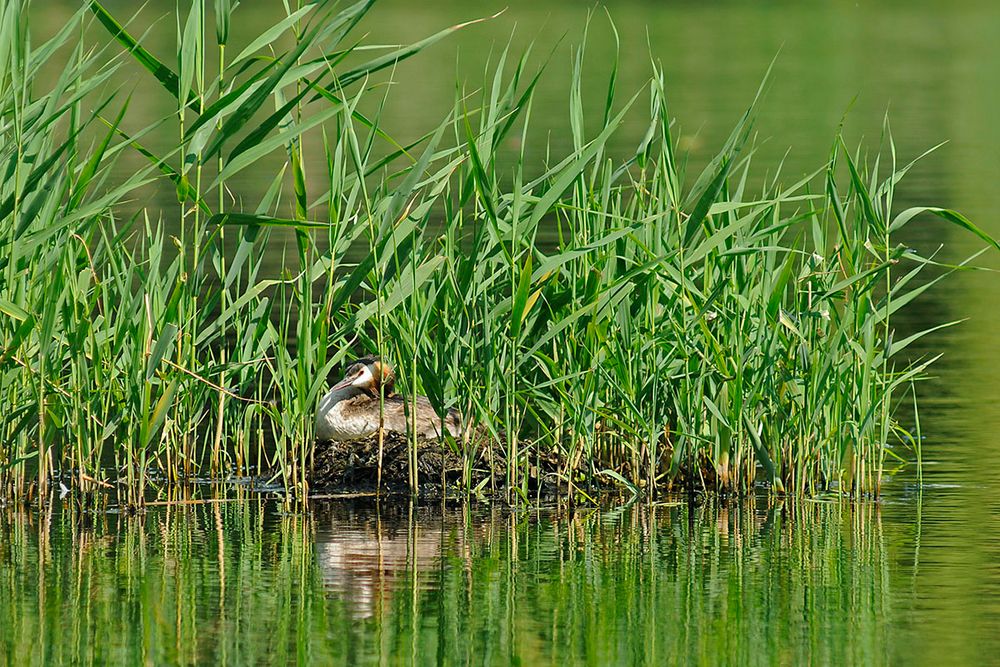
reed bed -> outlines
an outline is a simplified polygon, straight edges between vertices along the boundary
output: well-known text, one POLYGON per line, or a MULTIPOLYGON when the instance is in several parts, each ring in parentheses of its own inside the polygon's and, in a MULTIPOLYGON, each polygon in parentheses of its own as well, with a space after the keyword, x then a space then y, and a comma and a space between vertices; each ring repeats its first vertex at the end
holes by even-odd
MULTIPOLYGON (((683 487, 742 493, 764 483, 776 492, 806 495, 832 490, 857 497, 878 494, 889 459, 909 459, 915 442, 898 418, 913 411, 911 393, 933 359, 909 359, 907 345, 949 322, 900 338, 894 335, 893 315, 956 267, 921 276, 935 262, 895 240, 907 223, 933 214, 997 245, 962 215, 942 208, 895 209, 892 195, 911 163, 899 163, 889 134, 876 154, 849 149, 839 137, 815 172, 785 184, 774 164, 764 185, 753 168, 754 101, 704 172, 688 175, 674 141, 662 73, 653 62, 648 88, 620 100, 613 70, 602 108, 585 108, 582 91, 583 46, 575 53, 569 109, 573 150, 538 164, 528 161, 533 92, 543 74, 527 56, 503 51, 481 89, 458 91, 452 112, 416 142, 399 143, 382 128, 379 111, 394 101, 377 85, 397 64, 468 24, 454 25, 409 46, 363 49, 355 29, 374 4, 298 3, 236 55, 226 50, 238 11, 229 0, 193 0, 176 17, 177 59, 163 63, 98 2, 86 2, 63 30, 41 46, 30 40, 27 0, 11 0, 0 11, 0 344, 0 497, 43 500, 58 483, 89 498, 113 487, 123 502, 139 506, 148 491, 202 476, 226 478, 272 470, 290 499, 308 496, 313 411, 330 378, 352 357, 375 352, 395 365, 402 394, 425 393, 440 414, 457 407, 468 427, 463 438, 442 443, 469 461, 459 491, 470 495, 503 488, 510 501, 532 499, 531 471, 542 459, 560 461, 555 477, 571 497, 605 485, 652 494, 683 487), (133 129, 129 92, 109 83, 136 66, 175 103, 154 126, 133 129), (649 129, 630 155, 616 155, 609 143, 626 118, 643 117, 649 129), (471 467, 485 445, 502 454, 507 468, 473 487, 471 467), (264 169, 271 186, 258 202, 230 194, 241 174, 264 169), (153 184, 166 181, 177 191, 175 206, 135 203, 153 184), (169 149, 147 147, 144 137, 167 126, 177 139, 169 149), (145 165, 121 178, 115 164, 139 156, 145 165), (503 148, 513 136, 523 148, 509 160, 503 148), (264 260, 283 252, 278 272, 264 260), (556 244, 539 240, 555 229, 556 244)), ((418 489, 416 442, 412 443, 410 489, 418 489)))

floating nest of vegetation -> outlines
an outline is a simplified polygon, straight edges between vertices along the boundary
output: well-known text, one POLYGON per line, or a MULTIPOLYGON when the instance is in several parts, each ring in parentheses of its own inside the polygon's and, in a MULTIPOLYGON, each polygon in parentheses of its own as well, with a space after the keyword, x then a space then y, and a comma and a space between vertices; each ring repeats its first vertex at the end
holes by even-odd
MULTIPOLYGON (((417 437, 416 443, 416 467, 420 494, 425 496, 458 495, 468 489, 479 495, 491 495, 500 490, 506 480, 508 461, 504 448, 485 438, 472 446, 476 454, 468 459, 445 442, 417 437)), ((309 477, 311 489, 315 491, 374 491, 379 483, 379 440, 378 435, 347 442, 317 442, 309 477)), ((384 432, 382 446, 381 481, 383 490, 394 491, 409 490, 411 437, 395 432, 384 432)), ((560 458, 553 453, 536 460, 526 467, 527 489, 548 495, 560 489, 560 458)), ((535 460, 535 450, 526 448, 535 460)))

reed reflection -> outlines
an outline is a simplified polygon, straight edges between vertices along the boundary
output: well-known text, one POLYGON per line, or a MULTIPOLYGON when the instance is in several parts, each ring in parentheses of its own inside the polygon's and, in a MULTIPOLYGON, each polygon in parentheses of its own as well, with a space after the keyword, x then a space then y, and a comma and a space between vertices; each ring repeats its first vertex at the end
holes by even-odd
POLYGON ((380 662, 508 664, 570 663, 601 664, 658 663, 684 654, 709 663, 872 663, 913 658, 910 609, 920 589, 914 538, 907 523, 884 526, 879 505, 824 502, 782 503, 762 497, 729 502, 679 502, 603 509, 548 509, 525 511, 477 507, 422 507, 351 502, 314 503, 306 513, 288 513, 263 500, 154 508, 138 516, 81 513, 67 508, 45 515, 6 510, 0 513, 0 600, 0 663, 22 656, 29 662, 260 664, 308 659, 331 664, 376 664, 380 662))

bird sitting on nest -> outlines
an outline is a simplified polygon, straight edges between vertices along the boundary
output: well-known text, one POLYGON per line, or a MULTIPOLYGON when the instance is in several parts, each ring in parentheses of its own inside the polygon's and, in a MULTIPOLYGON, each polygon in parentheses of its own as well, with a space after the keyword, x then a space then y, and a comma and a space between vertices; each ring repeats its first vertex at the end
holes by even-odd
MULTIPOLYGON (((316 419, 316 436, 318 440, 343 442, 369 437, 377 433, 380 421, 385 431, 408 434, 415 430, 417 435, 429 439, 442 438, 442 420, 425 396, 418 395, 413 399, 403 397, 393 392, 395 379, 392 367, 377 357, 366 357, 358 360, 348 367, 344 377, 320 401, 316 419), (382 395, 382 405, 380 410, 380 387, 382 395)), ((460 437, 462 432, 461 418, 456 410, 450 408, 444 421, 444 428, 454 437, 460 437)))

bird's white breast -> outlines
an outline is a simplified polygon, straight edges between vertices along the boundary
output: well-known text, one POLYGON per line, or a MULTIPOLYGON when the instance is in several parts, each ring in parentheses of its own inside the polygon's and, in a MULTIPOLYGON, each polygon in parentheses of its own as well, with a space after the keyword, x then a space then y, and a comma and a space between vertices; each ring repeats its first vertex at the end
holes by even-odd
POLYGON ((316 425, 316 437, 320 440, 347 441, 367 437, 377 432, 378 422, 377 417, 368 416, 359 411, 344 410, 347 396, 340 392, 330 391, 321 401, 317 412, 316 425))

